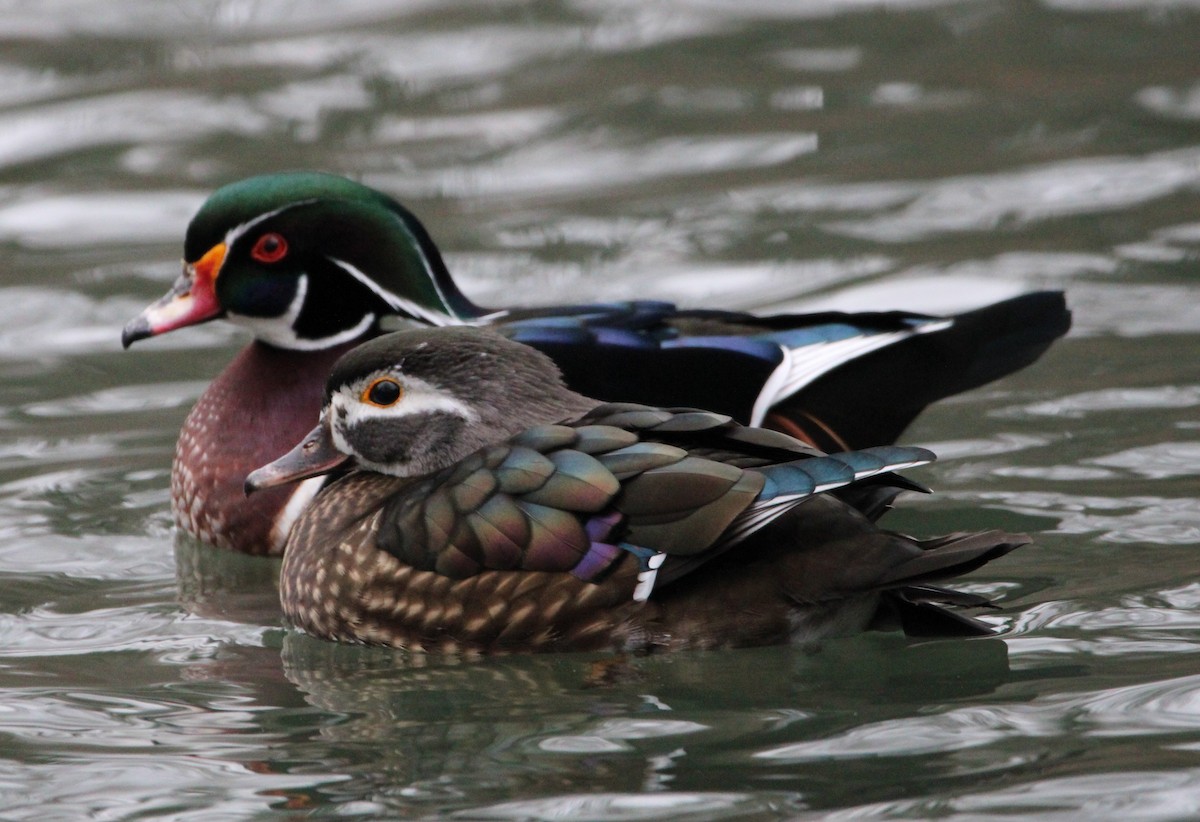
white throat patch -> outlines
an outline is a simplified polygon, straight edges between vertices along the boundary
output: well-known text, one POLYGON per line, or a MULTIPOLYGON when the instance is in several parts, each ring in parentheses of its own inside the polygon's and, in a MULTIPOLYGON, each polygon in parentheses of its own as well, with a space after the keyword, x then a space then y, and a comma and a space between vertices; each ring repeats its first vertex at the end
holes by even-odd
POLYGON ((376 320, 376 314, 367 312, 356 325, 326 337, 314 339, 301 337, 296 333, 294 325, 303 307, 307 294, 309 279, 307 274, 303 274, 298 278, 295 296, 284 313, 276 317, 257 317, 227 312, 226 316, 229 321, 250 331, 257 339, 283 349, 302 351, 323 350, 356 339, 365 333, 376 320))

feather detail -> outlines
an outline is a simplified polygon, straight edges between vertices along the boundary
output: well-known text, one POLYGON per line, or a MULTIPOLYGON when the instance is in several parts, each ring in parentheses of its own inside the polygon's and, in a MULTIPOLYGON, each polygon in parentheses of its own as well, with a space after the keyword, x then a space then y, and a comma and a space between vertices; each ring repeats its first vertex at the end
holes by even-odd
POLYGON ((937 458, 925 448, 889 446, 856 452, 847 452, 783 464, 753 469, 764 477, 764 485, 756 500, 741 513, 725 532, 717 549, 723 550, 744 540, 814 495, 837 489, 877 475, 928 463, 937 458))
POLYGON ((575 450, 559 450, 548 455, 555 468, 540 488, 526 492, 522 498, 528 502, 580 512, 599 511, 607 505, 620 489, 620 483, 601 463, 591 456, 575 450))
MULTIPOLYGON (((530 428, 503 446, 494 446, 421 483, 424 494, 413 493, 408 504, 396 510, 381 546, 409 564, 459 578, 491 569, 568 572, 586 581, 601 578, 620 556, 613 546, 619 544, 668 557, 693 557, 692 569, 743 542, 812 496, 934 459, 925 449, 893 446, 822 456, 780 434, 741 428, 723 416, 689 410, 672 411, 629 404, 613 404, 595 408, 584 425, 547 425, 530 428), (793 458, 782 463, 748 468, 723 460, 726 450, 741 447, 793 458), (698 439, 709 444, 705 456, 692 456, 686 448, 643 438, 652 436, 684 443, 698 439)), ((640 582, 641 593, 652 595, 659 562, 640 582)), ((673 566, 673 580, 681 570, 673 566)))
MULTIPOLYGON (((375 619, 404 627, 404 643, 441 633, 473 646, 555 643, 583 649, 616 631, 634 647, 708 624, 721 625, 739 644, 891 623, 922 631, 970 634, 985 630, 981 622, 942 613, 946 607, 979 606, 979 598, 944 591, 932 584, 972 569, 1024 543, 1026 538, 993 532, 921 542, 879 530, 873 521, 902 490, 922 487, 893 473, 933 461, 934 454, 919 448, 893 445, 827 455, 780 433, 743 428, 725 414, 624 403, 598 404, 570 416, 585 400, 559 393, 560 405, 543 405, 537 353, 470 328, 396 335, 417 344, 423 360, 387 348, 387 337, 359 348, 338 376, 340 396, 353 398, 370 379, 375 346, 396 380, 408 377, 395 363, 418 361, 452 371, 441 378, 486 397, 529 397, 528 416, 566 421, 531 425, 508 439, 462 456, 455 439, 482 435, 435 419, 398 429, 409 438, 397 453, 421 447, 420 437, 442 443, 442 469, 417 479, 376 475, 382 491, 377 512, 355 520, 370 540, 358 550, 377 555, 361 564, 360 575, 391 575, 402 603, 387 604, 390 593, 380 594, 375 619), (505 393, 479 390, 473 373, 455 375, 453 368, 492 366, 503 374, 531 381, 505 393), (443 340, 447 352, 424 350, 443 340), (488 356, 471 355, 476 341, 488 356)), ((362 471, 330 487, 295 527, 298 542, 285 556, 284 602, 289 617, 326 634, 327 613, 298 603, 311 601, 314 563, 321 561, 313 539, 329 500, 345 485, 373 487, 362 471)), ((365 633, 348 617, 337 630, 360 639, 365 633)), ((346 441, 395 447, 376 437, 347 437, 346 441)), ((476 405, 477 426, 493 410, 476 405)))

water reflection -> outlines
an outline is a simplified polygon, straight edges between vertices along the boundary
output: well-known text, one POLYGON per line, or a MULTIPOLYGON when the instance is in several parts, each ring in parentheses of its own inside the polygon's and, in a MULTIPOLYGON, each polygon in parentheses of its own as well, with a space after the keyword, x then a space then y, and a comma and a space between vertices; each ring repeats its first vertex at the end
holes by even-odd
MULTIPOLYGON (((4 204, 0 209, 0 239, 33 249, 70 248, 77 247, 91 249, 98 245, 145 244, 157 241, 177 244, 189 219, 203 201, 204 195, 197 193, 156 191, 151 193, 83 193, 48 195, 44 193, 4 204)), ((8 154, 0 145, 0 156, 8 154)), ((45 149, 45 140, 37 143, 45 149)))
MULTIPOLYGON (((600 721, 584 735, 546 737, 538 745, 539 749, 551 753, 568 753, 587 754, 601 752, 629 751, 633 749, 625 740, 664 737, 691 734, 708 729, 706 725, 688 720, 654 719, 622 719, 600 721)), ((651 697, 660 706, 661 701, 651 697)))
POLYGON ((1195 337, 1200 330, 1193 266, 1200 249, 1197 192, 1195 9, 1148 0, 1045 0, 1039 3, 825 1, 504 3, 271 0, 132 0, 121 5, 56 0, 5 7, 0 90, 0 628, 5 818, 253 818, 285 814, 358 818, 853 819, 890 817, 1191 818, 1200 815, 1197 546, 1195 337), (342 172, 401 197, 426 221, 467 291, 485 304, 651 296, 734 308, 952 311, 1036 287, 1066 287, 1077 320, 1071 336, 1032 370, 929 410, 908 435, 943 454, 929 474, 940 494, 891 514, 890 526, 922 533, 997 526, 1038 531, 1035 544, 971 589, 1005 596, 1002 639, 919 644, 874 634, 809 650, 777 648, 632 660, 622 667, 592 656, 499 659, 460 665, 313 641, 280 628, 274 564, 173 540, 166 496, 172 447, 185 409, 243 338, 219 323, 158 340, 146 351, 119 352, 119 328, 177 275, 184 224, 210 190, 237 177, 301 166, 342 172))
POLYGON ((1136 94, 1135 98, 1138 103, 1153 113, 1173 119, 1188 120, 1200 120, 1200 87, 1176 88, 1160 86, 1151 86, 1143 89, 1136 94))
POLYGON ((28 358, 30 353, 30 339, 37 339, 37 357, 47 359, 56 355, 81 354, 107 349, 115 352, 119 347, 119 340, 113 341, 112 330, 118 318, 136 304, 132 301, 100 301, 76 292, 53 289, 15 287, 4 289, 5 300, 0 301, 0 364, 3 360, 28 358))
POLYGON ((218 619, 253 626, 280 626, 281 618, 278 590, 279 560, 250 556, 206 545, 186 534, 177 532, 174 537, 175 578, 178 586, 178 602, 188 613, 209 619, 218 619))
MULTIPOLYGON (((349 648, 289 633, 284 642, 283 657, 286 674, 313 704, 337 717, 317 727, 326 765, 352 774, 357 795, 368 793, 399 808, 432 808, 445 803, 461 805, 466 797, 499 799, 517 794, 556 792, 587 780, 622 783, 634 790, 644 781, 645 752, 628 748, 553 756, 539 744, 547 739, 560 739, 566 731, 581 737, 599 721, 627 714, 632 721, 663 710, 628 688, 598 690, 586 686, 593 658, 571 655, 493 660, 460 664, 445 659, 403 656, 390 651, 349 648), (355 752, 377 751, 367 758, 355 752)), ((673 743, 650 740, 656 749, 673 743)))
POLYGON ((1061 396, 1049 401, 1034 403, 1018 409, 1007 409, 1001 413, 1007 415, 1019 413, 1082 419, 1095 412, 1123 411, 1158 409, 1193 408, 1200 405, 1200 385, 1169 385, 1143 388, 1130 387, 1105 389, 1061 396))
MULTIPOLYGON (((529 792, 550 798, 536 802, 479 806, 469 802, 460 815, 553 814, 578 807, 578 797, 559 792, 583 781, 663 794, 662 804, 644 805, 660 815, 711 807, 680 793, 695 790, 709 798, 766 766, 781 777, 797 759, 783 753, 817 741, 761 750, 761 736, 824 737, 833 727, 858 728, 864 703, 884 717, 909 712, 905 705, 934 703, 992 691, 1009 679, 1004 642, 939 642, 914 645, 884 635, 867 642, 830 643, 819 651, 780 655, 775 648, 713 654, 683 654, 627 660, 624 677, 595 686, 595 667, 613 662, 605 656, 571 654, 493 659, 472 663, 336 645, 289 632, 283 643, 285 673, 312 703, 340 719, 321 725, 319 735, 334 750, 348 751, 364 746, 389 752, 366 763, 347 753, 347 761, 324 760, 326 768, 351 770, 354 782, 399 808, 451 802, 450 785, 476 800, 529 792), (748 668, 759 673, 758 685, 747 690, 744 675, 748 668)), ((736 812, 773 805, 785 797, 737 794, 736 812)), ((909 727, 888 742, 898 755, 914 755, 909 727)), ((636 813, 637 803, 599 801, 597 813, 636 813)))
POLYGON ((607 793, 593 794, 572 794, 472 808, 454 813, 454 819, 509 820, 589 820, 593 822, 634 822, 638 820, 677 819, 741 819, 762 814, 777 814, 795 806, 796 800, 784 794, 774 796, 761 794, 660 792, 650 794, 642 793, 620 794, 607 793))
POLYGON ((978 499, 998 503, 1015 512, 1034 515, 1043 514, 1059 519, 1058 530, 1063 533, 1088 535, 1101 541, 1118 543, 1172 545, 1190 545, 1200 543, 1200 500, 1193 498, 1169 498, 1139 495, 1135 496, 1109 497, 1053 492, 1006 492, 977 494, 978 499))
POLYGON ((1102 211, 1117 210, 1164 197, 1193 186, 1200 180, 1200 153, 1191 148, 1138 157, 1078 160, 986 176, 947 178, 933 182, 897 183, 894 198, 909 201, 894 213, 855 220, 839 220, 825 224, 829 230, 877 242, 909 242, 947 232, 978 231, 1102 211))
POLYGON ((1155 819, 1187 819, 1200 812, 1197 788, 1200 784, 1200 771, 1187 766, 1185 756, 1161 757, 1163 767, 1177 767, 1175 771, 1114 770, 1103 762, 1094 762, 1097 773, 1034 778, 1015 786, 977 793, 964 789, 927 799, 908 799, 856 806, 818 814, 802 814, 792 818, 799 820, 828 820, 832 822, 885 818, 925 818, 940 816, 986 819, 1031 816, 1050 822, 1067 822, 1078 818, 1082 807, 1090 818, 1155 819))
POLYGON ((589 192, 594 196, 604 196, 605 188, 640 184, 664 178, 766 167, 782 164, 817 150, 818 142, 816 134, 786 133, 717 138, 661 139, 648 144, 638 139, 636 152, 614 135, 603 133, 578 135, 569 139, 546 140, 510 151, 495 163, 480 163, 469 169, 438 171, 431 174, 405 173, 403 187, 420 192, 438 192, 455 196, 482 196, 537 195, 539 199, 548 196, 589 192))
POLYGON ((154 91, 133 91, 45 105, 30 113, 19 112, 0 115, 0 156, 6 166, 45 160, 90 148, 144 142, 169 142, 194 136, 198 129, 205 132, 221 131, 251 135, 263 133, 270 122, 264 116, 244 104, 224 102, 207 96, 154 91))

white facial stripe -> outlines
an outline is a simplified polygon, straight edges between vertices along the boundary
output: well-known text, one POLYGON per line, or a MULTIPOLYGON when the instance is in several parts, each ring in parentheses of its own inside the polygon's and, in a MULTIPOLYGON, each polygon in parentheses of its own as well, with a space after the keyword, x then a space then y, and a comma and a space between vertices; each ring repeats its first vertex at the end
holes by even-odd
MULTIPOLYGON (((448 304, 448 300, 442 290, 435 273, 432 269, 426 256, 422 252, 421 257, 428 277, 438 294, 439 298, 443 304, 448 304)), ((418 239, 413 233, 405 221, 399 215, 393 214, 401 229, 413 245, 419 249, 424 249, 418 239)))
POLYGON ((330 406, 333 423, 331 427, 334 444, 341 453, 351 454, 365 467, 384 473, 402 476, 409 475, 408 466, 382 464, 355 450, 346 438, 345 431, 370 420, 397 420, 418 415, 433 413, 456 416, 468 422, 478 422, 479 415, 466 403, 419 378, 404 374, 398 370, 377 372, 348 386, 344 386, 332 395, 330 406), (361 399, 362 392, 374 381, 389 375, 401 384, 403 391, 401 399, 392 406, 384 408, 371 405, 361 399))
POLYGON ((371 278, 349 262, 333 257, 327 257, 334 263, 359 282, 369 289, 395 310, 435 326, 464 325, 463 321, 450 315, 427 308, 385 289, 371 278))
POLYGON ((510 315, 511 309, 501 309, 478 317, 471 320, 469 324, 480 326, 496 323, 510 315))
POLYGON ((376 320, 374 313, 367 313, 355 326, 332 335, 315 339, 300 337, 289 324, 284 324, 280 318, 245 317, 228 313, 227 319, 236 324, 249 330, 259 340, 286 350, 301 351, 311 351, 322 350, 354 340, 366 333, 376 320))
POLYGON ((377 372, 349 386, 344 386, 335 393, 333 399, 333 404, 346 409, 346 417, 334 417, 341 424, 349 426, 366 419, 379 418, 395 419, 433 412, 446 412, 473 422, 478 420, 478 415, 471 407, 461 400, 416 377, 396 372, 377 372), (361 393, 377 379, 389 376, 401 384, 403 392, 401 399, 391 406, 383 408, 372 405, 361 400, 361 393))
MULTIPOLYGON (((301 277, 296 296, 282 316, 271 318, 255 317, 227 312, 227 319, 247 329, 258 339, 281 348, 303 351, 320 350, 353 340, 364 334, 377 320, 376 312, 366 312, 356 325, 335 334, 317 339, 301 338, 292 327, 302 308, 308 284, 306 275, 301 277)), ((464 321, 456 317, 427 308, 384 289, 355 266, 343 260, 327 257, 335 264, 382 299, 394 310, 434 326, 463 325, 464 321)), ((316 197, 290 203, 259 215, 230 229, 223 239, 229 255, 234 243, 258 225, 288 210, 317 202, 316 197)), ((426 271, 438 294, 445 299, 426 260, 426 271)), ((417 245, 417 240, 401 220, 401 228, 413 243, 417 245)))
POLYGON ((293 327, 302 309, 308 290, 308 275, 304 274, 297 279, 296 294, 285 312, 277 317, 257 317, 227 312, 227 320, 250 331, 257 339, 284 349, 306 351, 326 349, 357 338, 366 332, 377 319, 374 313, 366 313, 355 326, 326 337, 314 339, 300 337, 293 327))
POLYGON ((277 215, 293 208, 309 204, 318 201, 314 198, 290 203, 279 208, 259 215, 230 229, 226 234, 224 241, 227 249, 232 248, 233 243, 255 226, 277 215))
MULTIPOLYGON (((308 288, 308 275, 302 275, 299 279, 295 296, 282 316, 269 318, 250 316, 227 312, 227 320, 249 330, 257 339, 284 349, 306 351, 326 349, 357 338, 364 334, 376 321, 376 314, 366 313, 355 326, 326 337, 317 339, 302 338, 296 332, 293 326, 302 309, 308 288)), ((263 213, 230 229, 224 239, 228 255, 234 243, 258 225, 288 210, 317 202, 315 197, 286 204, 271 211, 263 213)))

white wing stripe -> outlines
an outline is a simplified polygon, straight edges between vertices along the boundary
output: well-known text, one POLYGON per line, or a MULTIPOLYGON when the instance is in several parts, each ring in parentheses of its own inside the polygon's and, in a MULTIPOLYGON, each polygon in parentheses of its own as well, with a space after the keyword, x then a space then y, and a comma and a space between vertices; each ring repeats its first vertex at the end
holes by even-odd
POLYGON ((765 501, 756 501, 739 516, 735 519, 719 544, 725 546, 736 544, 797 505, 812 497, 824 492, 849 485, 856 481, 881 474, 929 464, 933 460, 916 460, 907 462, 887 464, 876 469, 869 469, 856 473, 853 480, 826 483, 816 486, 813 491, 790 494, 782 494, 765 501))
POLYGON ((858 336, 836 341, 824 342, 783 350, 783 359, 764 384, 753 409, 750 424, 758 427, 772 407, 840 365, 915 335, 942 330, 953 325, 952 319, 938 322, 927 322, 913 328, 890 332, 858 336))
POLYGON ((349 262, 329 256, 330 260, 359 282, 369 289, 395 310, 400 311, 435 326, 464 325, 463 321, 448 314, 430 309, 385 289, 371 278, 349 262))
POLYGON ((633 594, 633 600, 639 602, 646 601, 653 589, 657 576, 658 570, 666 559, 666 554, 661 552, 653 555, 647 560, 648 570, 639 572, 637 585, 633 594))

